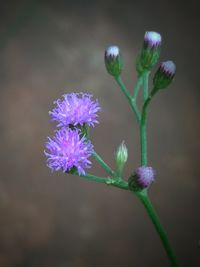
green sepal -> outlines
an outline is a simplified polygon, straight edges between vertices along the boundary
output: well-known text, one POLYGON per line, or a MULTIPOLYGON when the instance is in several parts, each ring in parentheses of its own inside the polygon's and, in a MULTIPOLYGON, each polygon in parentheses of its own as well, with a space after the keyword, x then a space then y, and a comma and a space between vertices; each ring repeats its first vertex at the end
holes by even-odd
POLYGON ((155 74, 153 78, 153 84, 156 89, 157 87, 157 90, 162 89, 164 89, 170 85, 173 80, 173 76, 168 75, 164 73, 159 68, 158 70, 155 74))
POLYGON ((119 77, 121 73, 123 68, 123 64, 120 54, 118 56, 114 57, 115 56, 110 56, 105 58, 105 65, 108 73, 113 76, 115 77, 119 77))
POLYGON ((134 172, 133 175, 132 173, 128 180, 128 186, 131 191, 136 192, 140 192, 145 189, 143 188, 138 184, 136 175, 135 174, 134 172))
POLYGON ((160 46, 158 47, 143 47, 143 48, 139 54, 136 63, 136 69, 138 73, 139 74, 141 74, 146 70, 150 71, 152 67, 157 63, 160 56, 161 49, 160 46))

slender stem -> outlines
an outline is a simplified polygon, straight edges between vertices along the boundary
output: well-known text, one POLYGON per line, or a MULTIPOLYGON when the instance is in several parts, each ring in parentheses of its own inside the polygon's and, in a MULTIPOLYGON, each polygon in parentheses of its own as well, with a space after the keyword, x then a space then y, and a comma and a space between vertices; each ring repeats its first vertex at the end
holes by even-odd
POLYGON ((101 155, 99 155, 94 151, 92 155, 95 160, 102 166, 109 175, 114 176, 115 174, 115 173, 104 161, 100 156, 101 155))
POLYGON ((143 107, 141 120, 140 127, 140 134, 141 150, 141 164, 142 166, 146 166, 147 164, 147 144, 146 127, 147 111, 147 107, 149 102, 150 100, 148 99, 149 101, 146 101, 143 107))
POLYGON ((140 75, 137 80, 136 84, 133 91, 134 92, 133 95, 133 99, 135 99, 136 101, 137 97, 137 96, 141 87, 143 83, 143 77, 144 76, 140 75))
POLYGON ((141 118, 140 125, 140 135, 141 153, 141 165, 143 166, 147 165, 147 145, 146 128, 147 112, 147 108, 152 98, 155 94, 157 92, 156 88, 153 88, 150 94, 146 100, 143 105, 141 118))
POLYGON ((83 174, 79 175, 81 177, 88 180, 93 181, 100 183, 104 183, 107 184, 108 178, 102 177, 101 177, 94 175, 86 173, 87 174, 83 174))
POLYGON ((147 100, 148 96, 148 83, 149 73, 151 72, 148 71, 146 71, 144 72, 142 78, 143 76, 143 87, 144 85, 143 96, 144 102, 147 100))
POLYGON ((148 196, 147 191, 143 191, 139 193, 136 193, 137 196, 140 200, 144 206, 152 222, 153 223, 158 234, 164 247, 170 261, 172 267, 176 267, 178 266, 175 255, 172 249, 170 244, 166 233, 154 208, 148 196))
MULTIPOLYGON (((128 183, 125 181, 120 177, 117 178, 119 179, 113 179, 109 177, 108 178, 102 177, 101 177, 94 175, 86 173, 87 174, 83 174, 79 175, 81 177, 88 180, 93 181, 100 183, 105 183, 103 184, 109 185, 126 190, 129 190, 128 183)), ((79 174, 75 173, 73 174, 77 174, 77 175, 79 174)))
POLYGON ((126 97, 128 101, 133 112, 135 113, 138 124, 140 122, 140 118, 141 116, 139 110, 138 110, 136 102, 134 98, 132 98, 126 87, 123 82, 120 76, 119 77, 115 77, 116 82, 117 82, 120 87, 122 91, 126 97))
POLYGON ((147 109, 148 103, 147 105, 147 101, 146 101, 143 107, 142 111, 142 115, 140 125, 140 136, 141 152, 141 166, 146 166, 147 164, 147 144, 146 127, 147 109))

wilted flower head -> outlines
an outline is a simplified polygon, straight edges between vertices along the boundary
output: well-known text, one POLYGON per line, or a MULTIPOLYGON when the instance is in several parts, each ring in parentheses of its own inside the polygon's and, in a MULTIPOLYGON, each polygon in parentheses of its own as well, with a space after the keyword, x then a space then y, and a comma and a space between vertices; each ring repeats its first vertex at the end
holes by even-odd
POLYGON ((56 131, 54 138, 48 138, 48 142, 46 144, 46 149, 45 154, 47 157, 47 165, 52 171, 56 171, 61 170, 64 172, 70 171, 72 168, 76 168, 79 175, 85 173, 84 168, 90 168, 91 163, 88 159, 91 155, 93 151, 93 146, 90 141, 86 140, 86 139, 83 135, 82 139, 79 134, 79 130, 77 129, 74 130, 62 128, 62 129, 56 131))
POLYGON ((83 126, 85 124, 95 127, 94 126, 95 123, 98 123, 97 118, 98 117, 97 112, 101 110, 101 109, 97 100, 92 100, 92 96, 91 94, 79 93, 72 93, 68 94, 63 94, 64 99, 59 99, 53 103, 56 105, 54 109, 48 113, 51 115, 52 120, 56 121, 58 122, 57 126, 59 127, 72 125, 75 126, 79 125, 83 126))

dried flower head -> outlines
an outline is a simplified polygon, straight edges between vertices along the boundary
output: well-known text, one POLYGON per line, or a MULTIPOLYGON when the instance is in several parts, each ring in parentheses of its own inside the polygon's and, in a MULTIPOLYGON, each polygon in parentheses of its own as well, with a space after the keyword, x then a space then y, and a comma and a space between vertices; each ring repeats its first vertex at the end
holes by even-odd
POLYGON ((72 125, 73 126, 81 125, 82 126, 85 124, 89 125, 94 127, 95 123, 98 123, 97 118, 98 117, 97 112, 101 110, 101 109, 97 100, 92 100, 92 96, 91 94, 79 93, 71 93, 69 94, 64 94, 63 97, 65 99, 59 99, 54 102, 55 106, 55 108, 51 111, 49 113, 51 116, 52 120, 53 120, 58 122, 57 126, 59 127, 72 125))
POLYGON ((90 168, 91 163, 88 159, 91 155, 93 151, 93 146, 90 141, 86 140, 86 139, 83 135, 82 139, 79 134, 79 130, 77 129, 74 130, 62 128, 62 129, 56 131, 55 135, 52 139, 48 137, 48 141, 46 144, 46 151, 44 152, 47 157, 47 165, 52 171, 56 171, 61 170, 64 172, 70 171, 72 168, 76 168, 79 175, 81 174, 85 174, 85 168, 90 168))

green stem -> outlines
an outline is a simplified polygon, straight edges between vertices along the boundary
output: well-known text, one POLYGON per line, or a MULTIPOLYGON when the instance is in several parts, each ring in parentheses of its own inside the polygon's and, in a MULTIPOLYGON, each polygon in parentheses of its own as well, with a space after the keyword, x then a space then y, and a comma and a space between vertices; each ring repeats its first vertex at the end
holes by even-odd
POLYGON ((86 173, 87 174, 83 174, 79 175, 81 177, 88 180, 93 181, 100 183, 104 183, 107 184, 108 180, 108 178, 101 177, 86 173))
POLYGON ((128 101, 133 112, 135 113, 138 124, 140 122, 140 118, 141 116, 139 110, 138 110, 136 102, 134 98, 132 98, 132 97, 128 91, 122 80, 120 76, 119 77, 115 77, 116 82, 117 82, 120 87, 122 91, 126 97, 128 101))
MULTIPOLYGON (((128 183, 125 181, 120 177, 117 178, 119 179, 113 179, 109 177, 108 178, 102 177, 101 177, 94 175, 86 173, 87 174, 83 174, 79 175, 79 176, 83 178, 88 180, 93 181, 100 183, 105 183, 103 184, 109 185, 126 190, 129 190, 128 183)), ((74 174, 74 175, 78 175, 79 174, 75 173, 74 174)))
POLYGON ((156 88, 153 88, 150 94, 144 103, 142 108, 142 112, 140 124, 140 134, 141 152, 141 164, 142 166, 146 166, 147 164, 147 145, 146 128, 147 112, 147 108, 152 98, 155 94, 157 92, 156 88))
POLYGON ((136 101, 137 97, 137 96, 139 92, 141 85, 142 87, 143 81, 143 77, 144 76, 140 75, 137 80, 136 84, 133 91, 134 92, 133 95, 133 99, 135 99, 136 101))
POLYGON ((145 71, 142 76, 143 78, 143 87, 144 85, 143 96, 144 102, 147 100, 148 96, 148 80, 150 71, 149 73, 149 71, 145 71))
POLYGON ((147 144, 146 127, 146 120, 147 114, 146 110, 147 106, 148 105, 144 106, 146 108, 143 108, 141 120, 140 125, 140 137, 141 153, 141 166, 146 166, 147 164, 147 144))
POLYGON ((172 267, 176 267, 178 266, 175 255, 171 247, 166 233, 155 210, 149 198, 146 190, 141 191, 143 192, 135 193, 140 200, 144 206, 152 222, 153 223, 158 234, 164 247, 170 261, 172 267))
POLYGON ((102 166, 109 175, 114 176, 115 174, 115 173, 104 161, 100 156, 101 155, 99 155, 94 151, 92 155, 95 160, 102 166))

